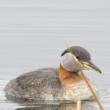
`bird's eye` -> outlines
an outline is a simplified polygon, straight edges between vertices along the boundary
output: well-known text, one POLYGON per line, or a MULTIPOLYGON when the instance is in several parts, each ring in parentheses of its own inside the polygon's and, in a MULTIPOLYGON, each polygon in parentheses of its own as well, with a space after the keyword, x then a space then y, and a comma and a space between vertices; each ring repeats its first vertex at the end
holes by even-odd
POLYGON ((75 57, 78 59, 79 59, 79 56, 75 57))

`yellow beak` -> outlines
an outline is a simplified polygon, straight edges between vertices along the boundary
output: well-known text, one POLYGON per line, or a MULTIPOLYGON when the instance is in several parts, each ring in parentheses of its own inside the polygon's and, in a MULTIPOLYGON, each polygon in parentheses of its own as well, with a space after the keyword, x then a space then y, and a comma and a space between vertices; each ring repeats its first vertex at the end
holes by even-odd
POLYGON ((102 73, 100 69, 94 64, 91 62, 85 62, 85 61, 80 64, 82 64, 84 69, 95 71, 101 74, 102 73))

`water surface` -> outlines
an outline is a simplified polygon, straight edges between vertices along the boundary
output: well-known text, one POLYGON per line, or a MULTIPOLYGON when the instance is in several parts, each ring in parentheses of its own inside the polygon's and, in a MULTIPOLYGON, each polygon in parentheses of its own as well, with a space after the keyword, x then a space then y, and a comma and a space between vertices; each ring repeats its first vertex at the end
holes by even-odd
MULTIPOLYGON (((59 67, 59 57, 61 53, 68 46, 64 43, 68 41, 68 45, 79 45, 84 47, 89 50, 92 56, 92 59, 95 64, 99 66, 103 73, 102 75, 93 72, 89 72, 85 71, 86 75, 92 80, 99 90, 99 94, 100 98, 105 110, 110 110, 110 77, 109 73, 110 65, 110 8, 109 4, 110 4, 109 0, 94 0, 90 1, 86 0, 77 1, 69 0, 57 0, 53 1, 49 0, 7 0, 1 0, 0 3, 0 109, 5 110, 47 110, 75 110, 75 105, 73 104, 56 105, 56 104, 52 105, 24 104, 14 103, 9 101, 5 98, 3 89, 8 82, 10 80, 20 75, 25 72, 29 72, 38 68, 47 67, 59 67)), ((83 105, 83 110, 97 110, 98 108, 97 103, 87 103, 83 105)))

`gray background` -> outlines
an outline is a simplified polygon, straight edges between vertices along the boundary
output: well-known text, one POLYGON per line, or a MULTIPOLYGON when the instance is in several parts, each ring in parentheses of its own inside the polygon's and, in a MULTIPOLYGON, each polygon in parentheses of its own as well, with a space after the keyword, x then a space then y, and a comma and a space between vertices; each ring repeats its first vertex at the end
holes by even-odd
POLYGON ((98 74, 94 73, 88 72, 87 73, 92 80, 101 87, 106 87, 107 89, 110 85, 109 67, 110 63, 110 24, 110 2, 106 0, 90 0, 92 1, 86 0, 53 0, 55 1, 49 0, 0 0, 0 79, 10 79, 19 75, 24 72, 35 70, 38 68, 47 67, 59 67, 59 57, 62 51, 67 47, 65 42, 68 42, 68 45, 79 45, 84 47, 91 52, 92 58, 96 65, 100 67, 103 72, 102 76, 98 74))

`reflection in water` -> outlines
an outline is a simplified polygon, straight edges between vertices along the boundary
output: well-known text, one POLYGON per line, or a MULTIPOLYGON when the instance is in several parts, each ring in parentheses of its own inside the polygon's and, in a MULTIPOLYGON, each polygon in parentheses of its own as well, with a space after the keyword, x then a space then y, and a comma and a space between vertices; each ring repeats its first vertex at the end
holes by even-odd
MULTIPOLYGON (((18 108, 15 110, 76 110, 76 104, 67 104, 63 105, 57 105, 59 106, 53 105, 41 105, 29 107, 18 108)), ((97 108, 93 105, 89 105, 83 104, 82 106, 82 110, 97 110, 97 108)))

